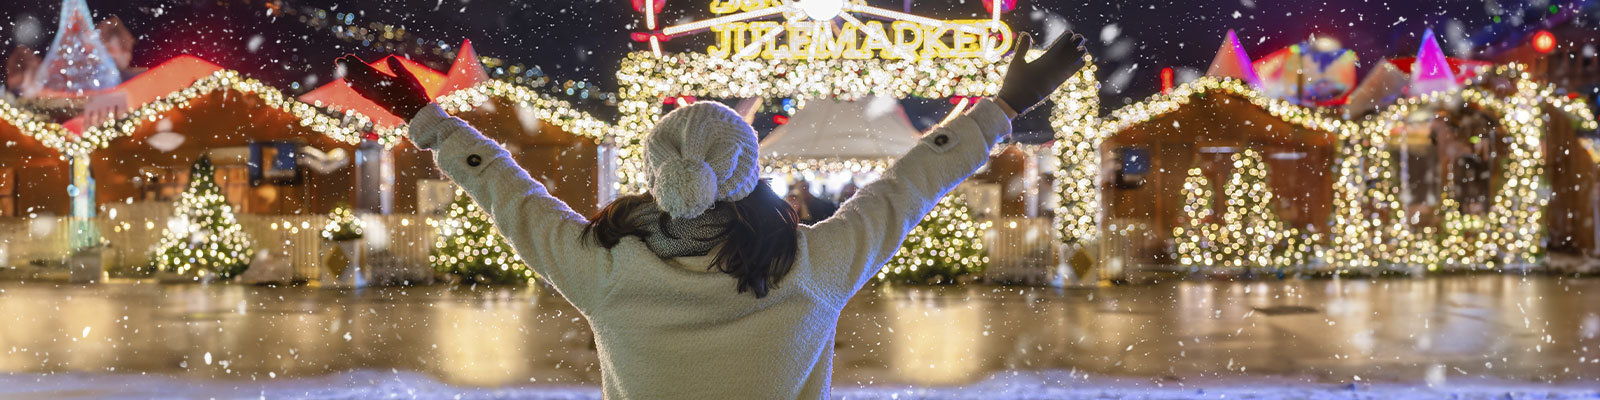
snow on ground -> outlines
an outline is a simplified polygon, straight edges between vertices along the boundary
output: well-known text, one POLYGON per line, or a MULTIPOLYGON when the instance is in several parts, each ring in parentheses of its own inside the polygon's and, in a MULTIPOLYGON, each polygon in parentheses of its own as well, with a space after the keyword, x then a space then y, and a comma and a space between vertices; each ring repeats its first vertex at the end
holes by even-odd
MULTIPOLYGON (((1100 379, 1093 380, 1071 379, 1066 372, 1010 372, 967 386, 930 388, 896 387, 835 388, 834 399, 1039 399, 1150 400, 1227 399, 1285 399, 1332 400, 1400 399, 1499 400, 1600 399, 1600 386, 1554 385, 1501 382, 1454 383, 1431 388, 1424 384, 1382 383, 1366 385, 1315 384, 1266 378, 1247 380, 1204 382, 1153 382, 1146 380, 1100 379)), ((317 377, 250 381, 192 380, 166 375, 78 373, 44 374, 0 374, 0 398, 7 399, 314 399, 323 400, 356 399, 599 399, 600 393, 597 387, 541 386, 490 388, 461 387, 442 383, 417 372, 362 370, 317 377)))

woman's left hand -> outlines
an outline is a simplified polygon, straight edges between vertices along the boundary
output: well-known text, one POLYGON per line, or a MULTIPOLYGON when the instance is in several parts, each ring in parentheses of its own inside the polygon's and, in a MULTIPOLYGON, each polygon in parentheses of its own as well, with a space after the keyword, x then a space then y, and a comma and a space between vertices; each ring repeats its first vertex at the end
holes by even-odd
POLYGON ((1041 103, 1069 78, 1085 66, 1084 59, 1087 52, 1085 48, 1086 38, 1069 30, 1060 35, 1039 57, 1032 61, 1027 61, 1025 56, 1033 42, 1031 36, 1023 34, 1018 38, 1015 53, 997 96, 999 103, 1017 114, 1024 114, 1041 103))
POLYGON ((389 58, 388 65, 395 75, 386 74, 370 66, 365 62, 352 55, 345 55, 335 61, 346 69, 345 79, 357 93, 387 110, 392 114, 408 121, 432 101, 418 79, 411 74, 396 58, 389 58))

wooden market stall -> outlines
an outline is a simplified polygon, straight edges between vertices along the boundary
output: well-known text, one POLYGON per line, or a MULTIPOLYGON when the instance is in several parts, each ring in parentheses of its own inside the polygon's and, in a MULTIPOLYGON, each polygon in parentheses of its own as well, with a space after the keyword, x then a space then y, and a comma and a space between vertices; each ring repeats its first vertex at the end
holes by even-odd
MULTIPOLYGON (((193 98, 181 107, 173 107, 152 117, 120 121, 133 127, 130 132, 111 139, 106 147, 90 153, 90 171, 96 182, 95 202, 101 204, 135 201, 172 201, 187 185, 190 166, 201 157, 210 157, 216 168, 216 179, 227 199, 240 212, 250 214, 322 214, 351 199, 358 179, 353 159, 355 145, 332 138, 303 124, 302 118, 267 102, 292 100, 267 98, 231 90, 211 90, 193 98)), ((218 68, 201 60, 186 56, 160 65, 122 85, 134 109, 160 98, 139 93, 170 93, 185 89, 200 79, 208 79, 218 68), (198 80, 175 80, 163 72, 172 69, 190 70, 178 75, 198 80)))
POLYGON ((1228 176, 1234 171, 1229 156, 1248 148, 1263 153, 1267 164, 1269 189, 1276 195, 1271 207, 1290 226, 1306 228, 1309 232, 1325 232, 1332 208, 1333 161, 1335 137, 1333 133, 1306 129, 1279 119, 1239 95, 1217 91, 1202 96, 1172 112, 1112 133, 1101 146, 1109 181, 1102 188, 1107 221, 1125 229, 1136 229, 1145 233, 1130 235, 1128 255, 1134 262, 1161 264, 1174 263, 1172 247, 1173 231, 1184 214, 1185 196, 1183 187, 1189 168, 1200 168, 1219 196, 1216 211, 1221 213, 1223 200, 1220 195, 1228 176))

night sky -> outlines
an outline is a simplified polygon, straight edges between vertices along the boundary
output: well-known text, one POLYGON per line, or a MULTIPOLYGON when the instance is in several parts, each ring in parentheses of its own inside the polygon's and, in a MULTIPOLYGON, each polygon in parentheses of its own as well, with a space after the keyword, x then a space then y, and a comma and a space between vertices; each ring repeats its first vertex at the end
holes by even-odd
MULTIPOLYGON (((1018 8, 1004 17, 1013 28, 1043 34, 1069 27, 1092 38, 1091 51, 1100 58, 1108 105, 1143 98, 1158 90, 1158 70, 1167 66, 1204 71, 1227 29, 1236 29, 1250 54, 1258 57, 1316 34, 1338 38, 1359 55, 1363 72, 1378 59, 1415 54, 1425 28, 1435 28, 1448 55, 1465 55, 1492 30, 1509 31, 1544 18, 1550 5, 1586 4, 1590 1, 1400 0, 1303 1, 1259 0, 1099 1, 1017 0, 1018 8)), ((402 26, 432 47, 471 38, 481 54, 541 68, 551 79, 585 81, 606 91, 615 91, 614 69, 625 53, 645 48, 629 40, 629 32, 642 30, 642 18, 626 0, 581 1, 437 0, 352 1, 348 2, 282 0, 284 7, 328 9, 332 13, 350 13, 354 26, 375 22, 402 26)), ((146 67, 183 52, 196 55, 298 94, 330 79, 332 58, 347 52, 373 58, 382 52, 338 37, 330 29, 311 27, 295 18, 268 16, 266 1, 211 0, 195 1, 89 0, 97 21, 117 14, 140 41, 135 47, 134 65, 146 67)), ((59 0, 9 0, 0 10, 0 50, 8 54, 18 44, 44 49, 56 28, 59 0)), ((868 0, 869 4, 940 18, 981 18, 985 12, 979 0, 868 0)), ((668 23, 709 16, 707 0, 668 0, 664 18, 668 23)), ((411 55, 441 69, 447 66, 453 47, 442 56, 425 51, 411 55)), ((676 39, 665 47, 670 51, 703 51, 704 44, 676 39)))

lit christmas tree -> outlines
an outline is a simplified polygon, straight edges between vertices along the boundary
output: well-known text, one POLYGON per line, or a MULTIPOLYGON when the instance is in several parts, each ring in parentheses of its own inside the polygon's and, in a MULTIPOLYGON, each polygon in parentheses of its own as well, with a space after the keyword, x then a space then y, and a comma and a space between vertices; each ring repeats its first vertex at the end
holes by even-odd
POLYGON ((41 87, 24 89, 33 92, 42 89, 47 91, 81 96, 86 91, 97 91, 113 88, 121 82, 121 76, 114 60, 104 44, 84 0, 63 0, 58 30, 50 48, 37 71, 35 82, 41 87))
POLYGON ((430 254, 430 262, 438 273, 459 276, 464 282, 475 283, 519 284, 531 282, 536 276, 513 251, 511 247, 495 229, 488 215, 471 200, 462 190, 457 189, 456 198, 449 207, 443 220, 430 222, 438 231, 438 238, 430 254))
POLYGON ((1175 229, 1175 237, 1179 242, 1179 254, 1181 262, 1194 266, 1259 267, 1282 268, 1306 264, 1313 252, 1313 245, 1318 239, 1318 235, 1307 235, 1283 222, 1271 206, 1274 197, 1267 183, 1267 169, 1260 153, 1247 149, 1232 156, 1234 170, 1223 191, 1226 201, 1221 217, 1211 225, 1203 222, 1211 216, 1213 196, 1198 169, 1192 169, 1185 185, 1186 195, 1186 213, 1185 226, 1175 229))
POLYGON ((953 193, 941 199, 930 214, 909 233, 898 252, 877 275, 877 280, 914 283, 953 283, 958 277, 982 272, 989 260, 982 243, 981 234, 990 227, 990 222, 977 222, 972 219, 970 210, 964 198, 953 193))
POLYGON ((189 185, 176 204, 174 221, 168 225, 158 249, 156 265, 162 271, 199 277, 214 275, 221 279, 230 279, 247 269, 252 255, 250 240, 245 234, 214 180, 214 169, 208 158, 203 157, 192 166, 189 185))
POLYGON ((1184 214, 1181 225, 1173 230, 1181 265, 1210 267, 1217 264, 1217 256, 1211 246, 1216 237, 1215 226, 1207 221, 1212 215, 1214 197, 1209 182, 1199 168, 1190 168, 1183 188, 1185 199, 1184 214))

